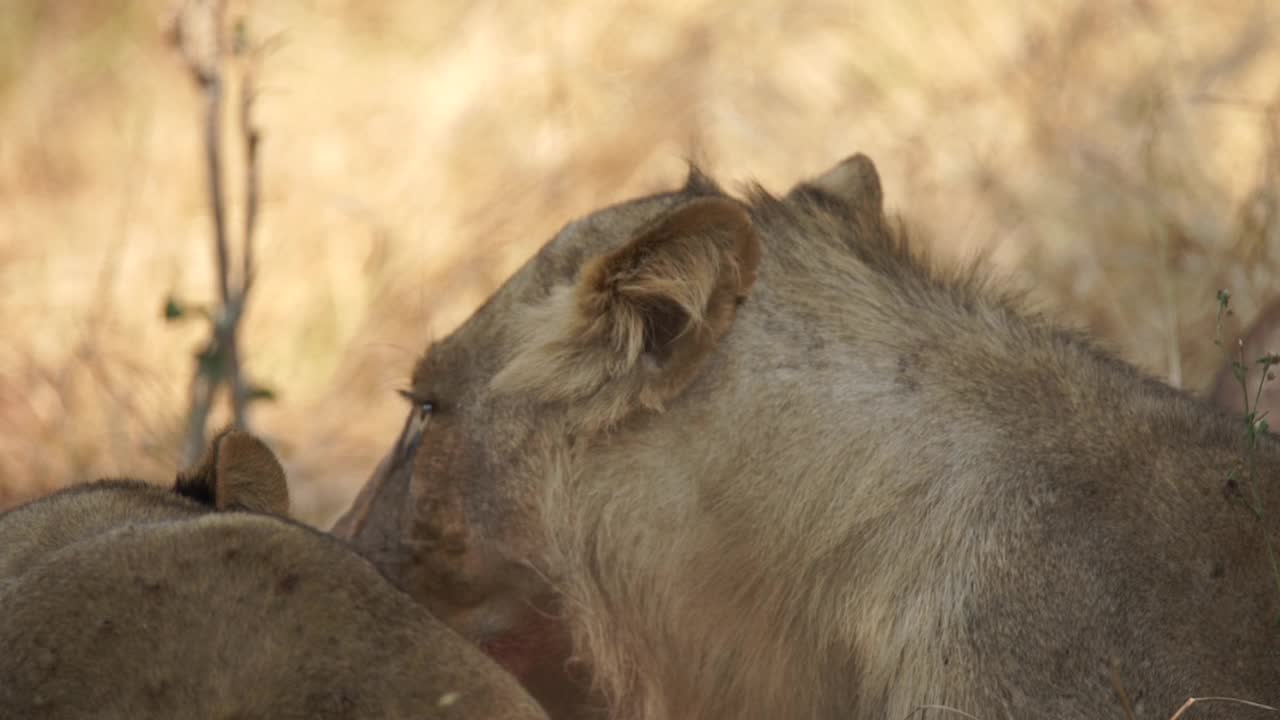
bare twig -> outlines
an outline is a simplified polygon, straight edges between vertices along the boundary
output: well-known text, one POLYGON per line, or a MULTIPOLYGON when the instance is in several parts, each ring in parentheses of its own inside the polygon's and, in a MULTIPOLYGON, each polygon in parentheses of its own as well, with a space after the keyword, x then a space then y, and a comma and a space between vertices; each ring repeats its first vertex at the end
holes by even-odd
POLYGON ((1185 703, 1181 706, 1169 720, 1179 720, 1186 711, 1195 704, 1205 702, 1229 702, 1243 705, 1272 712, 1277 712, 1277 708, 1259 703, 1241 699, 1226 697, 1200 697, 1202 698, 1189 697, 1185 703))
POLYGON ((212 401, 215 387, 210 376, 198 369, 193 375, 190 385, 187 425, 184 435, 183 462, 184 466, 190 465, 198 459, 203 448, 208 416, 212 408, 212 401))
POLYGON ((1265 113, 1271 113, 1275 110, 1274 101, 1264 101, 1246 98, 1216 95, 1211 93, 1199 93, 1190 97, 1188 101, 1195 104, 1216 105, 1225 106, 1243 110, 1265 113))
POLYGON ((1118 658, 1112 656, 1110 664, 1110 676, 1112 684, 1125 715, 1126 720, 1136 720, 1136 718, 1129 695, 1122 681, 1119 670, 1118 663, 1118 658))
MULTIPOLYGON (((221 0, 215 0, 213 25, 215 54, 213 69, 203 79, 201 85, 205 98, 205 145, 209 200, 214 229, 214 241, 217 261, 216 270, 222 309, 215 314, 213 349, 221 356, 217 374, 227 381, 231 391, 234 421, 239 428, 246 425, 237 338, 240 314, 244 299, 241 290, 232 284, 223 165, 221 115, 224 81, 221 62, 223 53, 222 30, 222 15, 225 5, 221 0)), ((188 446, 192 453, 187 459, 192 462, 198 453, 193 444, 203 447, 204 421, 199 423, 199 436, 191 435, 188 446)), ((216 378, 209 388, 209 394, 215 392, 219 383, 216 378)))
POLYGON ((187 0, 175 14, 169 34, 204 98, 204 145, 209 207, 212 216, 219 304, 208 316, 212 322, 211 337, 199 354, 190 392, 188 421, 184 442, 184 457, 191 463, 203 449, 208 416, 218 389, 225 385, 229 392, 234 424, 246 428, 249 385, 242 371, 238 334, 253 276, 254 234, 259 211, 260 131, 253 125, 251 116, 255 94, 253 64, 260 54, 245 51, 243 23, 236 24, 236 36, 229 49, 225 37, 225 0, 187 0), (241 73, 238 103, 238 133, 243 144, 245 181, 244 220, 241 230, 242 262, 238 279, 231 265, 231 242, 225 186, 222 115, 230 56, 247 55, 249 61, 238 64, 241 73), (192 34, 191 24, 208 33, 203 43, 192 34), (210 49, 203 57, 196 45, 210 49))
POLYGON ((244 427, 247 421, 248 388, 245 378, 239 367, 238 330, 245 303, 254 281, 254 242, 259 207, 260 163, 259 149, 261 138, 259 130, 252 120, 252 112, 256 96, 256 63, 261 54, 242 46, 246 42, 243 25, 238 23, 232 51, 238 56, 244 56, 248 59, 243 63, 238 106, 239 132, 243 145, 245 181, 244 214, 242 234, 242 268, 235 312, 229 339, 231 349, 230 356, 234 364, 230 377, 234 414, 237 425, 244 427))
POLYGON ((221 152, 221 129, 222 79, 220 69, 216 69, 202 79, 197 77, 205 97, 205 155, 209 201, 213 223, 220 297, 224 305, 232 299, 229 273, 229 254, 221 152))
POLYGON ((261 137, 258 129, 252 122, 251 114, 255 96, 253 67, 248 67, 241 85, 239 113, 241 135, 244 141, 245 166, 247 174, 245 192, 245 209, 243 235, 244 249, 242 260, 242 292, 247 294, 252 285, 254 277, 253 257, 255 229, 259 202, 260 165, 258 152, 261 137))
POLYGON ((946 713, 954 714, 972 720, 980 720, 976 716, 958 709, 943 705, 929 704, 923 704, 915 707, 903 720, 909 720, 930 710, 946 713))

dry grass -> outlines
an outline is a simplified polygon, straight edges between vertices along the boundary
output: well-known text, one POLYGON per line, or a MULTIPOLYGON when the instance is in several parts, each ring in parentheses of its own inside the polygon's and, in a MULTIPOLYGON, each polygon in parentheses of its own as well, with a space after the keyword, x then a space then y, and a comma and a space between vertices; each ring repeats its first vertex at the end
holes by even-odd
MULTIPOLYGON (((1280 96, 1280 4, 1262 1, 1094 3, 1087 0, 860 3, 669 0, 561 3, 276 0, 252 7, 250 29, 257 36, 280 34, 281 45, 266 61, 258 118, 265 134, 258 286, 245 325, 249 371, 281 392, 278 404, 258 407, 255 420, 286 458, 302 517, 324 523, 342 508, 392 439, 402 409, 393 395, 426 340, 451 328, 564 221, 597 205, 678 181, 684 155, 696 156, 723 178, 757 178, 776 191, 858 149, 879 163, 890 202, 908 213, 941 253, 963 256, 983 247, 1049 305, 1100 334, 1131 359, 1192 389, 1208 384, 1218 359, 1212 343, 1216 287, 1229 286, 1244 321, 1269 298, 1280 274, 1280 187, 1275 102, 1280 96)), ((213 297, 212 259, 199 160, 198 102, 183 69, 160 39, 165 0, 81 4, 15 0, 0 27, 0 358, 0 506, 73 480, 128 471, 159 479, 171 474, 179 449, 185 388, 201 327, 165 325, 159 311, 170 291, 194 301, 213 297)))

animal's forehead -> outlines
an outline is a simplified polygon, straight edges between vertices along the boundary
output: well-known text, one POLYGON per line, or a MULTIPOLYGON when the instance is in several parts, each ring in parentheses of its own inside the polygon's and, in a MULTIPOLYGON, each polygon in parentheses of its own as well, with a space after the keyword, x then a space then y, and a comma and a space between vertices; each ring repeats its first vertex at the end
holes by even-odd
POLYGON ((521 306, 536 303, 547 296, 553 288, 574 282, 581 266, 589 259, 618 247, 668 210, 689 198, 685 192, 678 191, 643 197, 606 207, 568 223, 467 320, 454 332, 432 344, 416 365, 411 382, 415 388, 447 378, 462 377, 484 365, 488 357, 477 354, 477 346, 497 350, 491 346, 513 322, 518 324, 521 306))
POLYGON ((469 369, 466 332, 468 325, 464 325, 453 333, 431 344, 415 365, 411 380, 414 392, 424 392, 424 386, 439 382, 453 383, 469 369))

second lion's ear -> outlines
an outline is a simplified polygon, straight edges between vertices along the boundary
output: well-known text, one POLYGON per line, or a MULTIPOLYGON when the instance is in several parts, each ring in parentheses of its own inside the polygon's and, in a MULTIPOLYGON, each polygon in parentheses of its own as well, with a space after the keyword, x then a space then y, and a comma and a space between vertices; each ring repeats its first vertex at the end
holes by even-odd
POLYGON ((250 434, 228 428, 216 436, 200 462, 178 474, 174 489, 177 493, 202 502, 219 511, 242 510, 281 515, 287 514, 289 509, 289 497, 286 477, 282 467, 273 452, 262 441, 250 434))
POLYGON ((760 243, 747 208, 728 197, 702 197, 682 202, 651 222, 612 251, 586 260, 579 270, 575 284, 554 295, 539 314, 539 325, 494 383, 504 389, 524 388, 549 400, 578 400, 589 397, 608 405, 608 421, 615 420, 635 404, 657 409, 682 391, 696 375, 733 322, 739 303, 748 295, 756 279, 761 253, 760 243))
POLYGON ((854 212, 865 212, 877 217, 883 215, 883 191, 878 171, 870 158, 860 152, 846 158, 819 176, 800 184, 788 194, 788 199, 810 192, 816 191, 838 201, 854 212))

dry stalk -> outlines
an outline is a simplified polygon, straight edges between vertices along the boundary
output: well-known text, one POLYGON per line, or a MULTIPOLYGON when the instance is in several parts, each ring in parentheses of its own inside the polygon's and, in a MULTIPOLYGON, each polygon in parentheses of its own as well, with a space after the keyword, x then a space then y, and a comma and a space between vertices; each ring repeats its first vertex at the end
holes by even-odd
POLYGON ((242 367, 238 333, 252 284, 255 229, 258 217, 260 185, 260 132, 251 119, 256 90, 254 66, 260 56, 243 48, 241 27, 237 26, 237 39, 227 46, 226 0, 187 0, 175 11, 168 35, 203 97, 203 138, 208 200, 213 226, 218 304, 206 313, 211 323, 210 337, 198 355, 191 383, 183 452, 185 462, 195 462, 204 446, 207 424, 218 390, 225 387, 229 392, 234 424, 247 428, 247 407, 252 395, 242 367), (240 71, 237 135, 244 155, 244 222, 241 230, 242 262, 239 274, 231 266, 231 246, 224 172, 225 140, 221 121, 228 83, 237 67, 240 71), (246 56, 246 63, 232 63, 232 58, 246 56))

